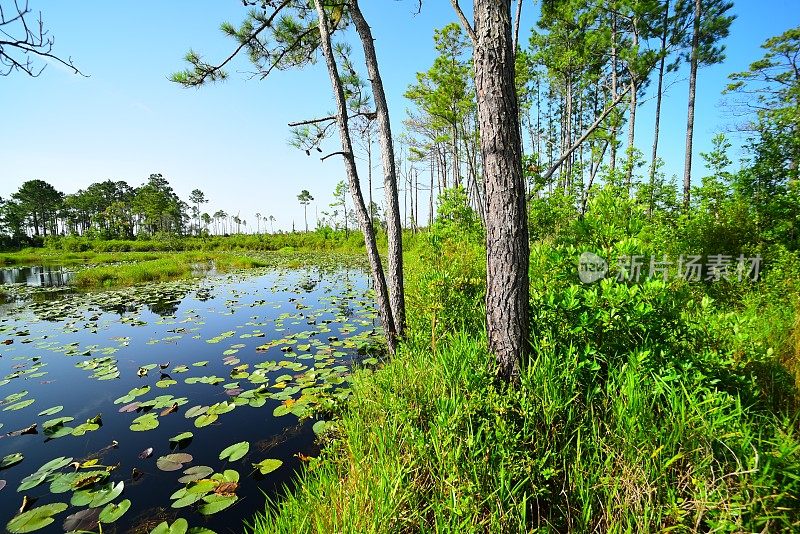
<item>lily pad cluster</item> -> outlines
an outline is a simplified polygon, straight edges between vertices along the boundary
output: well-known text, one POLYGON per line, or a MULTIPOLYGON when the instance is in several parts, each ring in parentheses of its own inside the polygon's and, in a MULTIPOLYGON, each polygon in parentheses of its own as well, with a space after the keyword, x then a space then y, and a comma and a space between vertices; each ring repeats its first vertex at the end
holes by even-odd
MULTIPOLYGON (((369 290, 355 285, 332 266, 298 273, 271 273, 268 278, 235 274, 213 279, 172 282, 97 293, 70 293, 55 301, 16 303, 14 314, 0 319, 0 367, 6 375, 0 381, 0 427, 10 424, 9 438, 30 439, 1 459, 0 482, 1 499, 9 504, 15 485, 21 498, 35 495, 39 500, 7 520, 10 532, 28 532, 49 527, 58 519, 68 531, 97 531, 107 524, 141 514, 133 485, 148 485, 153 474, 176 485, 169 506, 187 513, 212 516, 230 508, 263 477, 299 464, 284 463, 296 450, 274 459, 265 445, 278 436, 239 436, 238 420, 243 416, 262 427, 264 419, 281 418, 288 429, 303 421, 322 416, 350 395, 349 384, 353 364, 374 364, 382 342, 369 290), (117 450, 117 465, 100 465, 102 455, 79 460, 60 455, 35 471, 25 470, 31 461, 26 446, 40 447, 43 440, 52 454, 67 453, 63 446, 109 438, 125 444, 127 432, 149 443, 117 450), (69 389, 91 380, 103 398, 52 397, 41 392, 52 383, 66 385, 69 389), (192 293, 191 309, 179 302, 192 293), (124 421, 122 435, 108 435, 119 431, 118 420, 124 421)), ((173 515, 156 525, 154 532, 211 532, 173 515)), ((334 423, 317 419, 312 428, 318 434, 332 430, 334 423)), ((354 280, 364 280, 363 274, 352 274, 354 280)), ((304 462, 309 457, 295 453, 304 462)))

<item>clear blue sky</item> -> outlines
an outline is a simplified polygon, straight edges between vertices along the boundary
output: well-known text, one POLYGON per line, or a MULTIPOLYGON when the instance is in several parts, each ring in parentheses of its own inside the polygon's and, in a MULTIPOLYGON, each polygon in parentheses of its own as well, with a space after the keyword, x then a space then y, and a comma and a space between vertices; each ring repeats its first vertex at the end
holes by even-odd
MULTIPOLYGON (((152 173, 161 172, 185 201, 193 188, 201 188, 210 200, 203 210, 212 213, 219 209, 242 216, 253 229, 256 212, 277 217, 276 228, 302 227, 302 209, 295 197, 302 188, 310 190, 320 210, 327 209, 335 183, 344 177, 341 159, 320 160, 288 146, 288 122, 325 115, 334 108, 326 72, 322 62, 301 71, 276 72, 266 81, 248 80, 250 67, 244 59, 231 67, 229 81, 199 89, 185 89, 166 80, 169 74, 184 67, 182 58, 190 46, 212 61, 227 56, 234 43, 217 31, 221 21, 241 22, 246 12, 239 0, 156 1, 30 0, 31 8, 42 11, 46 27, 54 34, 57 54, 71 57, 90 78, 80 78, 53 64, 36 80, 18 73, 0 80, 0 196, 8 197, 23 180, 41 178, 67 193, 104 179, 124 180, 136 187, 152 173)), ((400 132, 407 102, 401 96, 418 71, 427 69, 433 61, 432 30, 456 19, 447 0, 427 0, 420 15, 416 13, 417 0, 371 0, 362 2, 367 19, 372 24, 396 134, 400 132)), ((727 41, 727 62, 700 70, 696 126, 695 177, 704 174, 699 152, 709 150, 711 137, 733 122, 722 110, 720 93, 730 72, 741 70, 761 55, 760 44, 766 39, 800 23, 800 0, 737 0, 735 10, 737 17, 727 41)), ((660 154, 667 162, 667 175, 682 174, 687 85, 684 72, 679 72, 665 99, 660 154)), ((652 136, 653 101, 645 103, 638 112, 637 143, 649 156, 652 136)), ((540 5, 528 0, 522 30, 532 26, 540 5)))

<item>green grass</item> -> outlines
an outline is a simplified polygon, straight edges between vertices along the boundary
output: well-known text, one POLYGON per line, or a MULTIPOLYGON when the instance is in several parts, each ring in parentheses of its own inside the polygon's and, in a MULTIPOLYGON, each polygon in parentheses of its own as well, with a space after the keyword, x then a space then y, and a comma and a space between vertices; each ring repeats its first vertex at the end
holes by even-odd
POLYGON ((409 258, 410 335, 396 356, 377 372, 360 371, 354 375, 352 400, 341 409, 337 425, 321 455, 302 472, 295 488, 248 525, 256 533, 500 532, 642 532, 751 531, 790 532, 800 530, 800 436, 797 413, 797 393, 786 370, 777 364, 790 322, 779 310, 785 303, 773 300, 772 325, 761 324, 764 312, 745 306, 736 311, 698 295, 691 286, 654 281, 635 286, 608 283, 576 287, 562 273, 574 268, 569 251, 542 248, 534 251, 532 294, 533 352, 516 390, 494 383, 480 323, 480 290, 473 285, 477 273, 469 245, 416 250, 419 260, 409 258), (460 319, 449 311, 471 308, 479 310, 460 319), (435 305, 444 295, 447 306, 435 305))
MULTIPOLYGON (((264 261, 251 257, 221 253, 193 253, 184 253, 161 254, 157 259, 137 260, 133 262, 91 267, 77 271, 72 283, 81 288, 97 288, 134 285, 143 283, 170 280, 189 277, 196 272, 196 266, 212 262, 216 271, 227 271, 237 269, 247 269, 268 265, 264 261)), ((117 258, 125 255, 116 253, 117 258)))

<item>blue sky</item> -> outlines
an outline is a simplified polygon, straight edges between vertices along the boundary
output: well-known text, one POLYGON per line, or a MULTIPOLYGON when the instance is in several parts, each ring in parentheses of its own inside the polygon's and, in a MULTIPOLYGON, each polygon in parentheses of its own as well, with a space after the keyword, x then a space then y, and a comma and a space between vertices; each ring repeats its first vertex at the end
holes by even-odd
MULTIPOLYGON (((89 78, 76 77, 57 65, 49 65, 38 79, 18 74, 0 79, 0 196, 8 197, 24 179, 45 179, 66 193, 104 179, 126 180, 130 185, 139 185, 152 173, 161 172, 185 201, 193 188, 201 188, 210 200, 203 211, 224 210, 248 220, 248 228, 255 228, 255 212, 276 217, 276 228, 302 227, 302 208, 295 198, 300 189, 308 189, 316 199, 308 211, 313 226, 314 205, 327 210, 335 184, 344 177, 342 162, 335 157, 322 162, 288 146, 288 122, 326 115, 333 107, 329 83, 322 62, 298 71, 276 72, 264 81, 248 79, 251 68, 244 59, 232 65, 229 81, 197 89, 185 89, 166 80, 169 74, 184 67, 182 57, 191 47, 212 61, 228 56, 234 43, 217 30, 221 21, 239 23, 246 13, 239 0, 156 1, 30 0, 31 8, 42 11, 46 27, 54 34, 57 54, 71 57, 89 78)), ((402 95, 418 71, 427 69, 433 61, 432 30, 456 19, 447 0, 428 0, 416 15, 417 0, 367 0, 362 6, 373 29, 396 134, 400 132, 407 104, 402 95)), ((709 150, 712 135, 729 127, 734 120, 723 110, 720 93, 730 72, 742 70, 761 55, 760 44, 766 39, 800 23, 800 0, 738 0, 734 9, 738 17, 727 40, 727 62, 700 70, 695 136, 695 177, 702 176, 704 169, 698 152, 709 150)), ((666 160, 666 175, 682 174, 686 109, 687 75, 683 70, 674 77, 664 103, 660 156, 666 160)), ((637 145, 649 156, 653 133, 653 100, 644 103, 638 112, 637 145)), ((534 22, 539 6, 529 1, 524 5, 523 37, 534 22)))

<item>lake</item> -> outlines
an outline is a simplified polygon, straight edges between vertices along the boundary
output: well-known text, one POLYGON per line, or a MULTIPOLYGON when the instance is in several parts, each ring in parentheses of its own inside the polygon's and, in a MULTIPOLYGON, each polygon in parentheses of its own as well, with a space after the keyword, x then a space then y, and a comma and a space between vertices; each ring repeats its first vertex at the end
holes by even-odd
POLYGON ((0 521, 4 526, 15 514, 26 497, 31 507, 57 513, 49 525, 47 512, 22 528, 41 526, 46 531, 60 531, 69 517, 68 528, 98 532, 97 517, 112 521, 102 525, 103 532, 148 532, 160 522, 184 518, 193 526, 221 532, 242 532, 242 522, 264 508, 264 495, 276 496, 291 484, 302 464, 318 454, 315 432, 324 432, 329 409, 349 395, 349 374, 354 364, 374 365, 381 334, 366 273, 360 266, 323 259, 313 265, 296 268, 282 267, 92 293, 60 293, 56 299, 31 299, 0 306, 0 466, 0 521))

